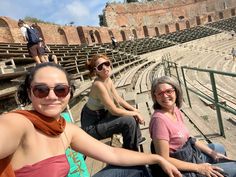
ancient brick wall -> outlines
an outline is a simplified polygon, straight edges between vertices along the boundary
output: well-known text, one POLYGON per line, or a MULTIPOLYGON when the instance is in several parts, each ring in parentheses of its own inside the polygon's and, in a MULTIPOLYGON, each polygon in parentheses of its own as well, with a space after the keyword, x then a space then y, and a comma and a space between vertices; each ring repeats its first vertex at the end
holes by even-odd
POLYGON ((104 14, 106 18, 107 26, 113 28, 117 28, 123 26, 127 27, 148 26, 153 26, 151 27, 159 26, 162 24, 168 24, 172 23, 179 22, 184 19, 184 20, 191 20, 198 16, 202 19, 206 19, 207 15, 213 12, 222 12, 232 7, 236 7, 236 0, 224 0, 226 1, 218 0, 170 0, 168 1, 154 1, 146 3, 140 3, 118 4, 108 4, 104 10, 104 14), (180 19, 181 16, 183 19, 180 19))
MULTIPOLYGON (((117 3, 108 4, 105 9, 104 12, 108 27, 75 26, 62 26, 49 24, 39 23, 37 27, 46 43, 51 44, 74 44, 91 45, 99 43, 111 43, 111 36, 113 36, 119 41, 129 40, 132 35, 135 38, 140 38, 157 36, 178 30, 181 30, 210 22, 218 21, 218 20, 235 16, 236 10, 236 0, 178 0, 167 0, 165 1, 156 1, 145 3, 133 3, 125 4, 117 3)), ((0 42, 9 42, 20 43, 24 42, 20 31, 17 24, 17 20, 12 19, 9 17, 0 17, 0 42)))

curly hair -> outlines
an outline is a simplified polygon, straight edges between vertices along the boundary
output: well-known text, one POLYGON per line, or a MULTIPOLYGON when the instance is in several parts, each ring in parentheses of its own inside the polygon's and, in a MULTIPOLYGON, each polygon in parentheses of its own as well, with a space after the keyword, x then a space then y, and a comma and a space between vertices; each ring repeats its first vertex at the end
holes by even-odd
POLYGON ((28 91, 30 90, 31 84, 38 70, 45 67, 52 67, 56 68, 60 70, 64 73, 65 73, 68 83, 71 88, 71 97, 72 99, 75 88, 70 79, 68 74, 64 69, 64 68, 57 64, 48 62, 46 62, 44 63, 38 64, 33 68, 26 74, 24 82, 19 85, 18 89, 16 95, 17 93, 17 98, 20 104, 22 104, 24 106, 29 105, 31 102, 30 98, 29 100, 28 91))
POLYGON ((153 107, 156 111, 156 109, 161 109, 161 105, 156 101, 155 93, 157 86, 161 84, 165 84, 165 83, 170 85, 175 89, 176 95, 176 106, 179 108, 181 108, 183 100, 183 94, 180 86, 177 81, 173 78, 168 76, 163 76, 159 78, 153 80, 151 88, 151 94, 152 98, 154 105, 153 103, 153 107))
POLYGON ((104 54, 97 54, 93 56, 92 59, 86 61, 85 66, 89 71, 90 72, 90 76, 94 76, 95 74, 94 70, 95 72, 96 62, 99 58, 102 58, 111 62, 109 58, 104 54))

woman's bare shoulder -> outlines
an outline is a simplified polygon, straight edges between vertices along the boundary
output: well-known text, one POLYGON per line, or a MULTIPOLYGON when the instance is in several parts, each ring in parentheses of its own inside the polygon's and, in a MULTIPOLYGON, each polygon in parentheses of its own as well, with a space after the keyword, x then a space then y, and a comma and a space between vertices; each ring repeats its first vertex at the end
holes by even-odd
POLYGON ((10 127, 11 125, 15 127, 15 128, 19 127, 17 128, 26 128, 28 126, 32 127, 33 125, 29 119, 28 119, 23 115, 16 113, 11 112, 7 113, 3 113, 0 117, 0 121, 4 123, 9 124, 10 127))

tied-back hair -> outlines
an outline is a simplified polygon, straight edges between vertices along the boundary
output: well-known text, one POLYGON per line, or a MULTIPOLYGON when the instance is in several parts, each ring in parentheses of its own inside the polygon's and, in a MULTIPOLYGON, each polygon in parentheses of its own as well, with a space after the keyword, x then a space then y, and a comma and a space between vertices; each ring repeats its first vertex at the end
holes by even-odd
POLYGON ((25 24, 25 22, 21 19, 19 19, 18 22, 18 26, 25 24))
POLYGON ((96 65, 96 61, 100 58, 102 58, 106 60, 111 62, 109 58, 104 54, 97 54, 93 56, 92 59, 86 61, 85 66, 89 71, 90 72, 90 76, 94 76, 95 75, 95 71, 94 73, 96 65))
POLYGON ((163 76, 158 78, 157 78, 153 80, 151 88, 151 93, 152 99, 154 104, 153 105, 154 110, 159 109, 161 109, 162 108, 160 104, 156 101, 155 92, 157 88, 158 85, 163 84, 168 84, 172 86, 175 90, 176 96, 176 102, 175 102, 177 107, 180 108, 181 108, 183 100, 183 94, 180 86, 176 79, 173 78, 168 76, 163 76))
POLYGON ((72 83, 71 79, 70 79, 68 74, 65 70, 64 68, 57 64, 49 62, 45 62, 45 63, 38 64, 33 68, 26 74, 24 82, 19 85, 17 92, 17 98, 19 102, 23 106, 29 105, 31 103, 31 99, 30 101, 28 94, 30 90, 31 84, 38 70, 45 67, 53 67, 58 69, 62 71, 66 76, 68 83, 68 84, 71 88, 70 95, 71 93, 70 98, 74 97, 73 96, 73 95, 75 88, 73 84, 72 83))

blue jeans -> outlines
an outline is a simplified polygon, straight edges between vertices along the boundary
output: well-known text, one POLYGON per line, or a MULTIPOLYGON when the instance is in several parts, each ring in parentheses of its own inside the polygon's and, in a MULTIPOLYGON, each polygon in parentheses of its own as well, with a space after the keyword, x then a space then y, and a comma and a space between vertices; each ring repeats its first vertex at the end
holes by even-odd
POLYGON ((115 166, 109 165, 91 177, 152 177, 152 176, 149 171, 147 167, 143 166, 139 166, 125 167, 115 166))
MULTIPOLYGON (((224 162, 222 163, 216 162, 209 156, 203 153, 203 158, 206 163, 209 163, 215 166, 217 166, 223 169, 225 173, 226 173, 230 176, 228 177, 236 177, 236 162, 224 162)), ((209 147, 215 151, 220 153, 226 155, 226 152, 223 146, 220 144, 214 143, 210 143, 212 144, 208 144, 209 147)))

